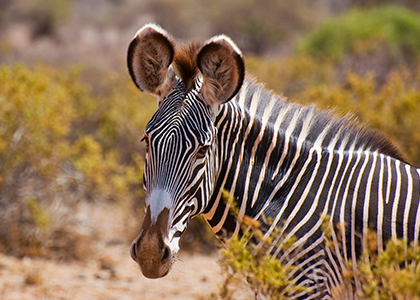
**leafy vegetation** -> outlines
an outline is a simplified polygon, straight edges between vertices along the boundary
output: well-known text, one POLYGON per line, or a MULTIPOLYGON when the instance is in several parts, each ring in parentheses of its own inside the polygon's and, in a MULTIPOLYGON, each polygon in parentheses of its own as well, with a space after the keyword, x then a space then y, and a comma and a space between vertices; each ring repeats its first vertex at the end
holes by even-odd
MULTIPOLYGON (((119 85, 118 95, 111 93, 106 96, 94 95, 81 81, 81 75, 77 68, 63 70, 57 70, 44 66, 40 66, 30 69, 22 65, 0 67, 0 152, 0 212, 2 223, 8 225, 0 227, 1 250, 21 255, 25 254, 42 255, 52 249, 56 251, 65 250, 65 247, 49 247, 49 240, 59 232, 66 231, 71 234, 70 228, 62 228, 70 225, 72 216, 71 207, 83 199, 98 199, 129 203, 134 200, 138 203, 142 171, 140 154, 142 149, 138 143, 132 141, 140 139, 141 131, 151 112, 147 105, 152 100, 147 98, 139 102, 135 102, 141 94, 133 95, 134 87, 119 85), (54 205, 61 205, 63 214, 52 212, 54 205)), ((108 78, 106 84, 116 85, 116 78, 108 78)))
MULTIPOLYGON (((278 240, 279 229, 274 231, 269 237, 265 237, 260 228, 259 222, 251 219, 244 219, 242 227, 245 233, 241 238, 234 236, 225 244, 225 248, 221 250, 221 257, 220 262, 225 279, 218 291, 210 295, 210 299, 265 299, 270 300, 287 299, 288 293, 305 290, 298 287, 290 280, 289 275, 295 271, 295 267, 284 264, 277 259, 270 256, 268 250, 273 241, 278 240), (251 237, 255 240, 251 243, 251 237)), ((343 285, 332 288, 333 299, 347 299, 349 291, 354 291, 354 285, 362 287, 356 294, 362 299, 370 300, 393 299, 420 299, 420 247, 414 244, 408 245, 402 240, 392 239, 388 241, 384 250, 377 253, 377 234, 370 230, 368 234, 368 244, 359 261, 347 264, 343 272, 344 278, 343 285)), ((325 246, 334 249, 341 248, 341 244, 337 245, 331 238, 331 227, 329 217, 325 216, 321 227, 325 240, 325 246)), ((238 210, 233 203, 233 198, 224 190, 222 195, 229 205, 231 214, 237 215, 238 210)), ((293 238, 288 241, 280 240, 276 245, 286 252, 294 243, 293 238)))
MULTIPOLYGON (((287 299, 287 295, 294 292, 303 290, 298 287, 290 280, 289 275, 294 271, 295 267, 283 265, 277 258, 274 258, 268 254, 270 245, 276 240, 278 246, 285 250, 292 246, 295 241, 293 238, 286 241, 283 239, 275 239, 281 230, 275 230, 270 236, 266 237, 260 227, 261 223, 245 216, 242 223, 243 236, 239 237, 235 235, 226 242, 225 248, 221 250, 221 258, 219 262, 225 275, 225 280, 218 293, 214 293, 210 295, 210 299, 234 299, 246 297, 252 299, 261 296, 271 299, 287 299), (238 295, 238 290, 244 291, 243 295, 238 295)), ((234 198, 227 190, 222 190, 222 198, 229 208, 231 214, 237 216, 239 211, 234 198)))
POLYGON ((411 55, 417 57, 420 55, 420 21, 419 15, 416 13, 398 6, 383 6, 367 10, 355 9, 344 15, 330 20, 310 34, 302 41, 300 48, 301 52, 315 56, 332 58, 336 60, 342 59, 347 54, 357 54, 363 51, 371 51, 376 47, 380 46, 388 50, 393 57, 402 60, 406 56, 411 55))
POLYGON ((263 295, 269 299, 287 299, 286 294, 298 288, 288 279, 288 275, 292 272, 293 267, 282 265, 279 260, 271 257, 265 254, 266 247, 257 248, 247 243, 248 235, 241 238, 235 237, 229 240, 225 248, 221 250, 222 257, 219 262, 226 277, 224 282, 219 291, 219 295, 214 294, 211 296, 215 299, 236 299, 237 288, 247 291, 250 299, 255 299, 251 295, 263 295))
POLYGON ((370 299, 374 300, 385 299, 409 299, 416 300, 420 299, 420 248, 417 246, 407 246, 403 240, 389 240, 384 251, 378 254, 372 251, 365 253, 365 258, 358 262, 357 268, 348 271, 348 277, 351 282, 358 280, 360 281, 362 288, 360 295, 363 299, 370 299))

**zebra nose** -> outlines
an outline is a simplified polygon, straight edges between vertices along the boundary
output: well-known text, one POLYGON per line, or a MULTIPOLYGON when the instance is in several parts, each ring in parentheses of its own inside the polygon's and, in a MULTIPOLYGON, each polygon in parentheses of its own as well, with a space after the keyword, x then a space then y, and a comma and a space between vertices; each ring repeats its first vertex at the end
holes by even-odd
POLYGON ((133 260, 137 262, 144 276, 150 278, 159 278, 165 276, 169 271, 172 265, 172 252, 169 246, 164 243, 159 242, 159 241, 152 237, 145 236, 134 241, 131 246, 130 253, 133 260))
MULTIPOLYGON (((170 260, 171 256, 171 252, 170 248, 166 245, 165 244, 161 252, 162 255, 160 261, 163 264, 167 263, 170 260)), ((130 254, 132 259, 136 262, 138 262, 137 251, 138 247, 139 249, 138 241, 133 241, 133 242, 130 248, 130 254)))

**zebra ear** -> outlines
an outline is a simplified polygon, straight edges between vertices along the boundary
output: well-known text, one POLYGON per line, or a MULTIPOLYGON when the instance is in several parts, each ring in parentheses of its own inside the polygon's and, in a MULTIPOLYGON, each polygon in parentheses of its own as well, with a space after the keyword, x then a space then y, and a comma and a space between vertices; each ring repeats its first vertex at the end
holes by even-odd
POLYGON ((141 91, 158 96, 168 91, 174 79, 174 73, 169 67, 174 59, 174 45, 168 33, 158 26, 153 24, 147 24, 138 31, 128 47, 127 58, 127 66, 132 79, 136 85, 141 91))
POLYGON ((200 51, 197 58, 197 64, 199 69, 203 76, 202 92, 206 101, 211 105, 219 105, 225 103, 235 96, 241 87, 245 76, 245 67, 241 52, 231 39, 226 36, 223 35, 217 36, 209 40, 200 51))

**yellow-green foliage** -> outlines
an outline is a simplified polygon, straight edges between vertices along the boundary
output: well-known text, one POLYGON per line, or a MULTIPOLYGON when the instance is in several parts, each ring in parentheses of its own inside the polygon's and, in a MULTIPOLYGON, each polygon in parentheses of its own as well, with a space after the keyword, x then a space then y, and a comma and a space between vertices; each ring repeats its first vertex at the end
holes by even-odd
MULTIPOLYGON (((5 224, 0 231, 0 243, 3 250, 21 254, 27 252, 27 248, 44 247, 49 237, 53 236, 60 216, 49 215, 49 209, 55 200, 60 201, 62 207, 66 206, 70 207, 83 198, 103 200, 125 201, 127 205, 141 196, 142 166, 141 153, 143 149, 139 142, 146 122, 150 117, 156 105, 155 100, 148 97, 139 98, 142 94, 136 90, 127 76, 122 79, 111 75, 96 79, 95 92, 82 83, 82 79, 90 76, 88 71, 81 72, 79 68, 54 69, 50 67, 40 65, 31 69, 22 65, 0 66, 0 215, 5 224), (30 240, 37 241, 35 246, 30 240)), ((40 253, 31 249, 31 253, 40 253)))
POLYGON ((308 101, 320 104, 322 106, 336 107, 343 113, 348 112, 352 112, 362 121, 368 124, 370 127, 378 129, 386 133, 399 147, 406 156, 408 161, 419 167, 420 165, 420 89, 416 82, 420 81, 420 73, 418 70, 414 71, 409 71, 406 69, 400 69, 393 72, 389 75, 386 83, 382 86, 378 86, 371 76, 363 76, 348 72, 344 85, 326 84, 307 89, 307 97, 308 101))
POLYGON ((224 284, 220 290, 219 295, 222 299, 235 299, 235 288, 250 289, 254 295, 263 295, 269 299, 287 299, 286 294, 297 289, 288 279, 288 275, 292 272, 293 267, 283 265, 278 260, 266 254, 267 247, 258 248, 248 242, 249 235, 247 234, 241 238, 234 237, 225 244, 226 248, 221 250, 222 257, 220 263, 226 276, 224 284))
MULTIPOLYGON (((349 263, 343 273, 345 279, 343 286, 334 287, 332 292, 336 299, 346 298, 349 290, 349 285, 356 285, 362 288, 357 292, 361 299, 372 300, 405 299, 420 300, 420 250, 418 246, 408 245, 402 240, 389 240, 385 250, 377 254, 376 234, 370 233, 368 248, 354 267, 349 263)), ((262 295, 267 299, 288 299, 283 294, 297 288, 286 277, 292 271, 294 267, 287 267, 276 259, 264 254, 263 250, 267 248, 272 239, 266 240, 269 244, 257 249, 254 244, 247 242, 250 235, 249 231, 242 239, 234 237, 226 243, 226 248, 221 251, 222 257, 220 261, 225 277, 225 282, 220 288, 218 295, 212 294, 213 299, 234 299, 238 294, 238 290, 251 290, 253 295, 262 295)), ((330 236, 326 233, 326 246, 334 248, 342 246, 335 245, 330 236)), ((288 244, 282 248, 286 249, 293 244, 288 244)), ((247 299, 253 299, 254 296, 249 295, 247 299)), ((273 233, 271 237, 275 238, 277 233, 273 233)), ((253 228, 254 232, 259 229, 253 228)), ((254 236, 261 236, 260 233, 254 236)))
POLYGON ((149 109, 145 110, 140 101, 129 92, 109 95, 105 98, 95 98, 85 86, 81 85, 78 72, 70 70, 63 70, 63 76, 60 72, 44 66, 39 66, 32 70, 20 65, 11 67, 7 66, 0 68, 0 105, 2 109, 0 113, 0 185, 12 170, 22 164, 28 165, 41 175, 56 176, 60 172, 63 162, 68 160, 86 176, 86 180, 101 185, 108 186, 108 193, 122 193, 128 191, 123 187, 141 180, 138 163, 140 159, 133 150, 126 159, 136 163, 131 165, 121 164, 117 152, 121 148, 129 147, 132 145, 123 145, 124 138, 133 140, 141 137, 141 131, 150 113, 149 109), (119 142, 116 136, 120 133, 133 135, 120 138, 119 142), (109 187, 115 187, 115 191, 110 191, 109 187))
MULTIPOLYGON (((364 253, 363 258, 356 264, 357 268, 349 266, 345 274, 348 280, 353 283, 358 282, 361 284, 362 290, 358 292, 362 299, 377 300, 400 299, 405 299, 416 300, 420 299, 420 248, 417 246, 409 246, 402 240, 389 240, 386 246, 386 249, 378 254, 375 250, 376 244, 371 242, 372 248, 364 253)), ((376 234, 371 233, 372 237, 376 237, 376 234)))
POLYGON ((75 116, 75 111, 71 104, 71 95, 67 93, 67 89, 64 82, 54 77, 52 68, 38 68, 33 72, 22 66, 14 67, 1 67, 0 72, 0 186, 8 173, 22 163, 28 164, 42 174, 47 174, 56 171, 58 161, 66 156, 69 146, 65 139, 70 130, 71 121, 75 116))
MULTIPOLYGON (((296 242, 294 238, 287 240, 277 238, 280 230, 274 230, 270 236, 265 237, 259 221, 253 219, 245 216, 242 222, 243 235, 239 237, 235 235, 226 242, 225 248, 221 250, 221 258, 219 262, 226 276, 224 283, 221 287, 218 295, 214 294, 211 296, 216 299, 236 299, 238 296, 236 289, 241 289, 250 291, 253 296, 248 298, 253 298, 257 295, 262 295, 268 299, 287 299, 287 294, 301 289, 295 286, 288 278, 295 267, 284 265, 277 259, 269 255, 269 248, 275 239, 277 245, 281 245, 282 249, 286 250, 296 242)), ((226 190, 222 190, 222 198, 228 207, 231 214, 237 216, 239 211, 235 204, 233 196, 226 190)))

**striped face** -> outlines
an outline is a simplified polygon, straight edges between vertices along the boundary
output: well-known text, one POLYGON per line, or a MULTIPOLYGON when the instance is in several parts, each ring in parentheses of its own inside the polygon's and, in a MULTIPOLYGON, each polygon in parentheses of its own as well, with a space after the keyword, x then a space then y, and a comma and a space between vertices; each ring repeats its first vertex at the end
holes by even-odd
POLYGON ((206 207, 212 193, 217 165, 217 131, 214 125, 214 120, 220 109, 220 105, 230 100, 238 91, 242 84, 244 76, 244 65, 240 52, 227 37, 221 36, 211 39, 205 44, 193 43, 176 48, 174 42, 164 30, 155 25, 146 25, 137 34, 129 46, 127 61, 130 74, 134 82, 141 91, 155 95, 158 100, 158 109, 146 126, 144 140, 147 145, 144 174, 144 185, 146 192, 145 208, 146 212, 141 231, 131 245, 131 256, 139 265, 144 275, 150 278, 162 277, 168 273, 179 249, 179 238, 185 230, 190 218, 201 213, 206 207))
POLYGON ((163 211, 169 210, 169 231, 166 241, 173 246, 173 250, 178 249, 178 239, 185 229, 188 221, 191 217, 200 213, 206 206, 208 197, 213 185, 214 173, 212 158, 214 157, 216 131, 212 119, 212 112, 209 106, 201 99, 197 89, 185 93, 182 81, 179 81, 167 96, 163 98, 157 111, 149 122, 145 131, 144 140, 147 145, 147 151, 145 159, 144 180, 144 186, 147 193, 146 202, 146 214, 150 213, 151 223, 154 224, 163 211))

